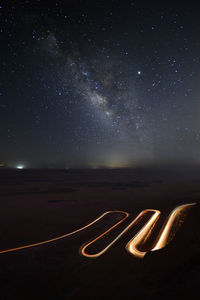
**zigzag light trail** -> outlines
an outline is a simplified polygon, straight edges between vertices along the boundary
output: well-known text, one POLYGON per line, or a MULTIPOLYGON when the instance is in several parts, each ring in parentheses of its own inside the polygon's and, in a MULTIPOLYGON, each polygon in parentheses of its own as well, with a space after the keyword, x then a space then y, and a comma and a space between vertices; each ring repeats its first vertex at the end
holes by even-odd
MULTIPOLYGON (((87 247, 88 247, 106 234, 108 231, 100 235, 85 245, 80 249, 81 254, 86 257, 92 258, 96 258, 100 256, 106 252, 114 243, 132 227, 138 222, 141 217, 149 212, 153 212, 153 214, 138 233, 127 243, 126 248, 127 251, 134 256, 139 258, 143 258, 147 252, 141 251, 139 250, 138 245, 148 236, 150 236, 152 229, 157 222, 160 216, 161 212, 158 210, 150 209, 146 209, 141 212, 118 236, 100 252, 93 254, 88 254, 86 251, 87 247)), ((195 202, 190 204, 186 204, 176 207, 170 214, 167 222, 161 230, 161 233, 157 236, 159 237, 154 248, 148 251, 153 251, 158 250, 164 247, 168 244, 168 239, 170 232, 175 220, 180 212, 196 204, 195 202)))
POLYGON ((85 226, 78 229, 69 233, 63 235, 50 239, 44 241, 26 245, 21 246, 14 248, 4 250, 0 250, 0 254, 2 254, 17 251, 29 248, 40 246, 63 239, 69 236, 73 235, 86 229, 96 223, 104 217, 105 215, 113 213, 121 213, 125 214, 125 217, 109 229, 110 230, 114 227, 118 226, 118 225, 126 219, 129 215, 127 212, 119 211, 109 211, 104 213, 94 220, 85 226))
MULTIPOLYGON (((134 256, 139 258, 143 258, 147 252, 141 251, 139 250, 138 246, 146 237, 150 236, 152 229, 158 220, 161 214, 159 210, 151 209, 146 209, 139 213, 135 219, 127 226, 123 229, 121 233, 116 236, 104 249, 96 253, 92 254, 87 253, 86 249, 91 245, 104 236, 123 222, 129 217, 129 213, 122 211, 109 211, 104 213, 94 220, 88 224, 76 230, 66 234, 37 243, 34 243, 0 251, 0 254, 3 254, 23 250, 29 248, 45 245, 52 242, 55 242, 82 231, 88 228, 102 219, 105 215, 116 213, 120 213, 125 215, 122 219, 109 228, 101 234, 84 245, 80 249, 80 254, 88 258, 97 258, 103 254, 115 243, 130 229, 146 214, 149 212, 153 212, 153 214, 150 218, 134 237, 127 243, 126 248, 127 251, 134 256)), ((162 228, 154 246, 148 251, 153 251, 158 250, 164 247, 168 244, 168 239, 173 226, 175 221, 178 217, 179 213, 192 206, 197 203, 191 203, 179 206, 174 209, 169 216, 166 223, 162 228)))

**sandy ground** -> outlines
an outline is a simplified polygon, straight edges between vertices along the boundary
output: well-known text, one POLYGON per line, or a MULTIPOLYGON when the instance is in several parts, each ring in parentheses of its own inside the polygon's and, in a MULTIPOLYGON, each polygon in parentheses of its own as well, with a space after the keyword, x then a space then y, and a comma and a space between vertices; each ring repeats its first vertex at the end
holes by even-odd
MULTIPOLYGON (((74 236, 46 245, 13 253, 0 255, 0 299, 64 299, 119 299, 123 298, 150 299, 188 298, 196 292, 200 274, 200 237, 199 214, 200 184, 200 172, 196 170, 147 170, 143 169, 125 170, 0 170, 0 250, 41 241, 70 232, 83 226, 104 212, 110 210, 121 210, 129 212, 133 218, 142 210, 148 208, 160 209, 165 217, 175 206, 185 203, 196 202, 196 207, 192 209, 183 225, 171 243, 161 251, 149 252, 142 261, 132 257, 125 251, 125 245, 137 231, 139 226, 132 230, 121 239, 104 255, 97 259, 90 260, 79 255, 79 247, 100 232, 105 229, 105 221, 74 236)), ((106 222, 112 224, 114 218, 108 218, 106 222)))

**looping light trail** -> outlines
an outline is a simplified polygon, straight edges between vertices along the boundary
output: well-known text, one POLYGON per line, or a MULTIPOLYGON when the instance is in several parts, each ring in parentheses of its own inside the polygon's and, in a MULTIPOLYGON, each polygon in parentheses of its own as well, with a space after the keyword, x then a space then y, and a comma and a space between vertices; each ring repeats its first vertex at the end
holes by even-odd
MULTIPOLYGON (((101 220, 105 216, 109 214, 118 213, 124 214, 123 218, 94 239, 84 245, 80 249, 80 254, 86 257, 91 258, 96 258, 102 255, 128 231, 132 227, 146 214, 150 212, 154 212, 150 218, 134 237, 128 242, 126 246, 126 250, 131 254, 139 258, 143 258, 148 251, 142 251, 139 249, 139 245, 148 238, 151 234, 153 228, 157 222, 161 214, 159 210, 151 209, 146 209, 139 213, 137 217, 127 226, 123 229, 121 233, 116 236, 105 248, 98 252, 93 254, 90 254, 86 251, 88 247, 104 236, 123 222, 129 217, 129 213, 122 211, 109 211, 104 213, 94 220, 88 224, 76 230, 66 234, 50 239, 40 242, 21 246, 14 248, 3 250, 0 251, 0 255, 1 254, 12 252, 43 245, 62 239, 75 234, 84 230, 101 220)), ((170 214, 165 224, 163 225, 154 245, 149 251, 153 251, 158 250, 166 246, 170 241, 169 237, 172 231, 173 226, 177 227, 177 225, 175 226, 175 222, 182 212, 196 204, 197 203, 189 203, 191 204, 186 204, 176 207, 170 214)), ((174 232, 178 230, 175 227, 174 232)))
MULTIPOLYGON (((150 218, 137 234, 128 242, 126 246, 126 250, 131 254, 139 258, 143 258, 148 251, 144 251, 139 250, 139 246, 144 240, 150 236, 153 228, 157 222, 161 214, 159 210, 150 209, 146 209, 139 214, 116 238, 102 250, 99 253, 89 254, 85 251, 88 247, 109 232, 113 228, 111 228, 88 243, 81 248, 80 247, 80 252, 83 256, 91 258, 95 258, 100 256, 106 252, 113 244, 133 226, 138 222, 141 217, 149 212, 153 212, 153 214, 150 218)), ((177 207, 173 210, 169 216, 167 223, 162 227, 155 246, 151 249, 149 251, 153 251, 158 250, 166 246, 168 243, 169 236, 171 232, 172 227, 179 213, 192 206, 197 203, 192 203, 190 204, 185 204, 177 207)))
MULTIPOLYGON (((0 254, 12 252, 21 250, 25 249, 39 246, 44 245, 49 243, 54 242, 58 240, 63 239, 69 236, 73 235, 86 229, 99 221, 105 216, 109 214, 116 213, 120 213, 125 214, 125 217, 113 226, 114 227, 118 225, 128 217, 130 215, 126 212, 120 211, 109 211, 104 213, 94 220, 85 226, 78 229, 69 233, 63 235, 50 239, 44 241, 26 245, 21 246, 14 248, 4 250, 0 250, 0 254)), ((112 229, 111 227, 108 231, 112 229)))
POLYGON ((150 212, 154 212, 154 213, 147 223, 143 226, 141 230, 128 242, 125 249, 133 255, 139 258, 143 258, 146 253, 147 252, 143 252, 138 249, 138 245, 149 235, 150 235, 152 227, 153 227, 158 220, 160 216, 160 211, 158 210, 149 209, 144 211, 146 212, 144 213, 150 212))
POLYGON ((145 211, 142 211, 125 229, 110 243, 101 251, 97 253, 93 254, 88 254, 86 251, 86 250, 90 245, 94 243, 109 232, 116 227, 124 220, 122 220, 118 223, 113 226, 91 241, 80 248, 80 253, 84 256, 90 258, 96 258, 100 256, 106 252, 112 245, 134 225, 135 225, 144 214, 145 211))

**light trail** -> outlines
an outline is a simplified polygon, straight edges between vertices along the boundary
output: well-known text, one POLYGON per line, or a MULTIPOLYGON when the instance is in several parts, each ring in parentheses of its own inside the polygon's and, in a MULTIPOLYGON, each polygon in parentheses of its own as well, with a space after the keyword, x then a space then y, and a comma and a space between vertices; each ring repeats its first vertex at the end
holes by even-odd
POLYGON ((160 214, 160 211, 158 210, 149 209, 145 211, 148 212, 154 212, 154 213, 147 223, 143 226, 141 230, 128 242, 126 246, 126 250, 133 255, 139 258, 143 258, 147 252, 140 251, 138 248, 138 245, 150 234, 153 227, 159 218, 160 214))
POLYGON ((67 237, 77 233, 86 229, 94 224, 100 220, 106 215, 114 213, 120 213, 125 214, 125 217, 114 225, 113 227, 118 225, 126 219, 129 215, 127 212, 119 211, 109 211, 104 213, 97 218, 96 219, 85 226, 78 229, 74 231, 57 237, 40 242, 26 245, 21 246, 14 248, 4 250, 0 250, 0 254, 2 254, 17 251, 25 249, 39 246, 43 245, 60 240, 67 237))
POLYGON ((163 248, 168 244, 168 240, 170 233, 171 230, 174 223, 180 212, 185 210, 186 209, 191 207, 192 206, 196 205, 196 203, 192 203, 190 204, 185 204, 177 207, 173 210, 169 216, 169 217, 166 224, 162 230, 161 228, 161 232, 159 236, 160 236, 154 247, 151 251, 159 250, 159 249, 163 248))
POLYGON ((135 225, 144 214, 147 211, 142 211, 125 229, 110 243, 101 251, 94 254, 88 254, 86 251, 87 248, 92 244, 98 240, 109 232, 113 229, 120 224, 116 224, 91 241, 85 245, 80 248, 80 253, 84 256, 90 258, 96 258, 100 256, 106 252, 112 245, 134 225, 135 225))
MULTIPOLYGON (((148 251, 144 252, 138 249, 138 245, 140 244, 150 235, 153 228, 158 220, 160 215, 160 211, 156 210, 148 210, 154 212, 153 216, 150 219, 134 237, 128 242, 126 246, 126 250, 133 255, 139 258, 143 258, 148 251)), ((177 207, 173 210, 169 216, 166 224, 164 224, 163 228, 162 228, 155 246, 150 250, 149 251, 153 251, 158 250, 164 247, 168 244, 168 239, 173 225, 180 212, 194 205, 196 205, 196 203, 191 203, 189 204, 185 204, 177 207)))
MULTIPOLYGON (((102 255, 128 231, 132 227, 146 214, 153 211, 153 214, 143 227, 139 231, 126 245, 126 250, 131 254, 139 258, 143 258, 148 251, 142 251, 139 250, 138 246, 142 244, 150 235, 161 214, 159 210, 151 209, 147 209, 139 213, 135 219, 127 226, 123 229, 121 233, 116 236, 104 249, 96 253, 92 254, 87 253, 86 249, 91 245, 101 238, 107 234, 112 230, 118 226, 129 217, 129 213, 122 211, 109 211, 104 213, 94 220, 88 224, 78 229, 66 234, 50 239, 40 242, 21 246, 14 248, 4 250, 0 250, 0 254, 8 253, 17 251, 29 248, 40 246, 63 239, 69 236, 73 235, 86 229, 101 220, 105 216, 109 214, 118 213, 125 214, 124 218, 123 218, 94 239, 84 245, 80 249, 80 254, 86 257, 91 258, 96 258, 102 255)), ((166 246, 169 242, 170 233, 172 232, 172 228, 180 213, 190 207, 197 204, 195 203, 191 203, 189 204, 185 204, 177 207, 172 211, 167 220, 166 224, 164 224, 156 241, 155 246, 151 249, 149 251, 153 251, 158 250, 166 246)))

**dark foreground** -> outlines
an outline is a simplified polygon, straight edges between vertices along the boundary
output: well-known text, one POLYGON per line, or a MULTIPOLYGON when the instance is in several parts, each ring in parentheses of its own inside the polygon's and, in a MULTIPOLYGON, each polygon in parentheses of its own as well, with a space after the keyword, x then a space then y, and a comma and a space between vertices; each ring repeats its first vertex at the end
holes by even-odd
MULTIPOLYGON (((184 203, 197 202, 196 206, 191 209, 185 221, 172 242, 162 250, 148 253, 143 260, 136 259, 126 252, 125 245, 139 229, 139 225, 132 229, 101 257, 92 260, 78 255, 80 246, 106 229, 106 224, 102 223, 68 238, 49 244, 16 252, 0 255, 0 299, 122 299, 167 299, 171 298, 182 299, 187 299, 199 291, 198 286, 200 274, 200 228, 199 224, 200 174, 198 170, 163 171, 162 170, 83 170, 70 171, 18 170, 0 170, 0 250, 6 249, 41 241, 70 232, 85 225, 107 210, 121 210, 129 212, 133 218, 142 210, 148 208, 158 209, 166 216, 174 207, 184 203)), ((106 220, 112 223, 113 220, 106 220)))

